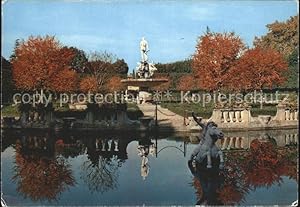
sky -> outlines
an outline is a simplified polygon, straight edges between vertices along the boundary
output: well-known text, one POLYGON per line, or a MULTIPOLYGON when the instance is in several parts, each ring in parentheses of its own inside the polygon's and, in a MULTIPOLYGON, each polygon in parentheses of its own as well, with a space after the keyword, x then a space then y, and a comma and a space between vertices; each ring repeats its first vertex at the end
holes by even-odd
POLYGON ((31 35, 54 35, 63 45, 74 46, 88 53, 95 51, 106 51, 114 54, 128 63, 130 71, 135 68, 140 60, 139 42, 143 36, 149 42, 149 59, 155 63, 164 63, 187 59, 194 53, 197 40, 206 30, 207 26, 214 32, 234 32, 241 37, 246 44, 251 47, 255 36, 260 36, 267 33, 266 25, 275 21, 285 21, 291 16, 298 14, 298 1, 209 1, 183 0, 179 1, 131 0, 105 0, 45 0, 41 1, 33 0, 6 0, 2 7, 2 56, 8 59, 13 50, 16 39, 26 39, 31 35))

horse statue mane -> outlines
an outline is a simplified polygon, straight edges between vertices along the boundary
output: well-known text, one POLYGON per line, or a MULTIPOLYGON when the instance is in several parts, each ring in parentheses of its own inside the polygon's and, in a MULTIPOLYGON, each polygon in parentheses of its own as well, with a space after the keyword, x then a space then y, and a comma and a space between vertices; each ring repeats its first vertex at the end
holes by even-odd
POLYGON ((223 132, 218 128, 217 124, 211 121, 206 124, 205 124, 201 122, 202 118, 198 119, 195 115, 193 112, 192 115, 194 119, 199 125, 203 130, 201 138, 199 143, 194 150, 189 160, 189 165, 193 163, 194 169, 197 165, 200 166, 206 165, 206 168, 211 168, 216 165, 214 164, 219 162, 219 169, 223 169, 224 165, 224 159, 222 151, 215 144, 218 139, 222 139, 224 136, 223 132), (215 163, 212 162, 213 160, 215 163))

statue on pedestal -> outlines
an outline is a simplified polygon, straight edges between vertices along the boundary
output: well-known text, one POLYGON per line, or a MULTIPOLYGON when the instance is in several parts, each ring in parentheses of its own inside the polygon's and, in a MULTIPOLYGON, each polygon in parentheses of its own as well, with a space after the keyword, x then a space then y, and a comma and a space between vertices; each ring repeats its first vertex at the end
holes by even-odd
POLYGON ((142 61, 138 62, 137 70, 137 74, 139 78, 150 78, 154 73, 157 69, 154 65, 153 63, 148 63, 148 56, 147 54, 149 50, 148 46, 148 42, 146 41, 144 37, 143 37, 140 43, 141 60, 142 61))

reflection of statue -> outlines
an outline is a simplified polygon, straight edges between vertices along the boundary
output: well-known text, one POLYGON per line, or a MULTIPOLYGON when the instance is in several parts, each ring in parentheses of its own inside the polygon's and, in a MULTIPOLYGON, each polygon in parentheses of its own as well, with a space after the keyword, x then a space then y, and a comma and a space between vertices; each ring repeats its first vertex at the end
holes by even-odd
POLYGON ((202 165, 207 162, 207 168, 213 168, 212 163, 213 165, 212 160, 220 161, 219 168, 223 168, 224 161, 222 152, 215 144, 216 141, 224 136, 221 130, 218 129, 216 124, 212 122, 209 122, 205 125, 192 114, 196 122, 204 129, 203 133, 204 133, 200 142, 196 148, 194 150, 190 158, 190 162, 196 161, 196 163, 202 165), (207 160, 206 162, 204 161, 207 160))
POLYGON ((143 178, 143 180, 145 180, 149 173, 150 167, 148 164, 148 158, 146 156, 142 156, 141 169, 141 175, 143 178))
POLYGON ((143 178, 143 180, 145 180, 149 173, 150 167, 148 163, 148 157, 146 157, 150 154, 153 156, 155 152, 154 142, 153 144, 151 141, 152 140, 145 138, 147 139, 141 139, 143 140, 139 141, 139 144, 137 148, 138 150, 138 155, 142 157, 141 166, 141 175, 143 178))
POLYGON ((147 53, 149 51, 148 48, 148 43, 143 36, 142 39, 140 43, 140 47, 141 55, 142 62, 147 62, 148 58, 147 53))
POLYGON ((195 188, 197 191, 196 193, 198 198, 197 197, 197 201, 196 205, 220 205, 224 204, 218 199, 218 191, 222 185, 223 181, 223 176, 217 171, 211 171, 207 169, 199 169, 195 170, 191 164, 189 162, 189 167, 191 171, 194 176, 193 180, 193 184, 195 188))

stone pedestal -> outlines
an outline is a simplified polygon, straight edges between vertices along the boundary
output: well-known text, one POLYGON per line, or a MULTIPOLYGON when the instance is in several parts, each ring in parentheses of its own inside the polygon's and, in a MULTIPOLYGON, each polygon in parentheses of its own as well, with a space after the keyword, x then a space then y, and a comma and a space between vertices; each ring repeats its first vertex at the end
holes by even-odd
POLYGON ((150 89, 163 83, 168 82, 168 79, 164 78, 143 78, 133 79, 127 78, 129 79, 125 79, 121 80, 121 82, 127 85, 129 91, 130 89, 131 88, 135 88, 136 91, 138 91, 137 102, 139 104, 145 103, 147 101, 151 101, 153 100, 153 96, 152 95, 149 91, 150 91, 150 89))

